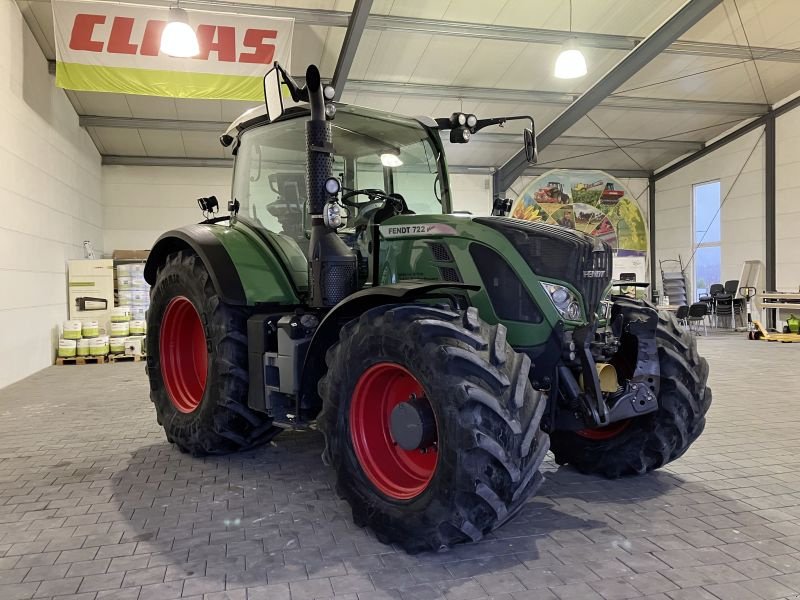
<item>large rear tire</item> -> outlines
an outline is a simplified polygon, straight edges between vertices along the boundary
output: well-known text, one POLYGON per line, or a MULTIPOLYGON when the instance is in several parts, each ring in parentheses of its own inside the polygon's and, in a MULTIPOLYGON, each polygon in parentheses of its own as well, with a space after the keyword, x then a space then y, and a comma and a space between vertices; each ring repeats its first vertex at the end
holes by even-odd
POLYGON ((547 399, 529 383, 530 358, 514 351, 507 343, 505 326, 489 326, 481 321, 474 307, 462 312, 416 304, 383 306, 368 311, 342 329, 339 342, 326 353, 328 371, 318 384, 324 407, 317 424, 326 436, 326 458, 337 472, 337 490, 351 505, 355 523, 370 527, 383 543, 397 543, 409 552, 437 549, 465 541, 476 541, 512 517, 543 481, 539 468, 549 448, 548 437, 539 427, 547 399), (401 450, 389 422, 393 407, 410 399, 429 410, 432 432, 425 449, 401 450))
POLYGON ((551 443, 556 462, 561 465, 569 464, 586 474, 598 474, 611 478, 645 473, 661 467, 683 455, 704 429, 705 417, 712 400, 711 390, 706 385, 708 374, 708 363, 697 354, 696 339, 678 324, 674 316, 662 311, 659 315, 659 321, 656 333, 661 376, 657 411, 646 415, 611 425, 605 428, 579 432, 559 431, 551 433, 551 443))
POLYGON ((201 259, 189 250, 170 254, 160 270, 151 292, 151 305, 148 312, 147 369, 151 390, 150 397, 156 408, 158 423, 164 427, 168 441, 174 443, 183 451, 194 455, 219 454, 244 450, 263 444, 280 432, 266 415, 251 410, 247 405, 248 385, 246 321, 248 317, 247 309, 228 305, 220 300, 216 293, 207 270, 201 259))

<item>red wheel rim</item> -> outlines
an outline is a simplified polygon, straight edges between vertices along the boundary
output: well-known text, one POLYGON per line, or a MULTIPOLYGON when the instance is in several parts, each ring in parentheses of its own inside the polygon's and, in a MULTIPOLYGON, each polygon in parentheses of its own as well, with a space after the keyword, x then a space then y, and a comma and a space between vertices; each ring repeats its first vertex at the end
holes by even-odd
POLYGON ((630 423, 630 419, 626 419, 609 425, 605 427, 586 429, 575 431, 580 436, 588 439, 600 441, 611 439, 615 437, 624 431, 630 423))
POLYGON ((190 299, 179 295, 170 301, 161 320, 159 345, 161 374, 170 399, 178 411, 191 414, 199 405, 204 395, 207 377, 208 357, 205 333, 199 314, 190 299))
MULTIPOLYGON (((380 363, 370 367, 361 376, 355 387, 352 399, 349 420, 351 438, 357 459, 368 478, 382 494, 397 500, 409 500, 421 494, 431 482, 437 466, 438 450, 435 444, 426 451, 416 450, 407 451, 398 446, 392 438, 390 430, 390 416, 393 408, 414 396, 421 399, 425 396, 422 386, 408 370, 394 363, 380 363)), ((438 423, 436 436, 438 441, 438 423)))

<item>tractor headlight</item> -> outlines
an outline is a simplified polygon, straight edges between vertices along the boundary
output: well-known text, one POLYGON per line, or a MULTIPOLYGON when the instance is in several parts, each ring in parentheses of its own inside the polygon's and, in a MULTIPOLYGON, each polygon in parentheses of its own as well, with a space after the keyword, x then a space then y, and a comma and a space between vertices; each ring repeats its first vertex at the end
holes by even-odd
POLYGON ((600 319, 607 320, 611 317, 611 314, 613 305, 613 301, 606 299, 601 301, 598 312, 598 316, 600 319))
POLYGON ((325 225, 329 228, 333 229, 337 229, 345 225, 340 204, 333 202, 327 202, 324 208, 323 217, 325 225))
POLYGON ((577 321, 581 319, 582 313, 578 297, 570 290, 564 286, 554 284, 545 282, 542 282, 542 286, 549 296, 555 307, 561 316, 568 320, 577 321))

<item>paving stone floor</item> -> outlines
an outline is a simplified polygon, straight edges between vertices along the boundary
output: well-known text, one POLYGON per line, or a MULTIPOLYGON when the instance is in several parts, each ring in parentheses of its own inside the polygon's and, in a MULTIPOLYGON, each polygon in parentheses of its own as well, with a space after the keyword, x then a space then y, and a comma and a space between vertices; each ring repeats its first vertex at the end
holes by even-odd
POLYGON ((800 345, 748 342, 735 335, 700 338, 701 351, 709 358, 714 399, 705 434, 681 460, 649 476, 612 481, 583 476, 548 462, 546 483, 515 520, 479 544, 459 546, 447 552, 412 556, 380 543, 352 523, 348 508, 332 491, 332 473, 320 463, 322 440, 317 432, 280 435, 273 446, 227 458, 193 459, 167 444, 150 405, 142 364, 54 367, 0 391, 0 600, 55 598, 62 600, 312 600, 536 599, 777 599, 800 598, 800 345))

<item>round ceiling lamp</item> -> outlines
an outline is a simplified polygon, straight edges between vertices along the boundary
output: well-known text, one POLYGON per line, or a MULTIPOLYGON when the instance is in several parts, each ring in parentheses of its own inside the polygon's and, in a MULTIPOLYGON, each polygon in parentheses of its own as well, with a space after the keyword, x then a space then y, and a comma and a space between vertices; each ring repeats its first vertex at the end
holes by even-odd
MULTIPOLYGON (((587 69, 585 57, 578 47, 577 38, 569 38, 564 44, 555 64, 554 73, 555 77, 561 79, 572 79, 581 77, 587 74, 587 69)), ((571 34, 572 32, 572 0, 569 0, 569 28, 571 34)))
POLYGON ((196 56, 199 52, 199 47, 197 37, 195 31, 189 23, 188 15, 185 10, 177 6, 169 9, 169 20, 162 33, 160 51, 172 57, 187 58, 196 56))

